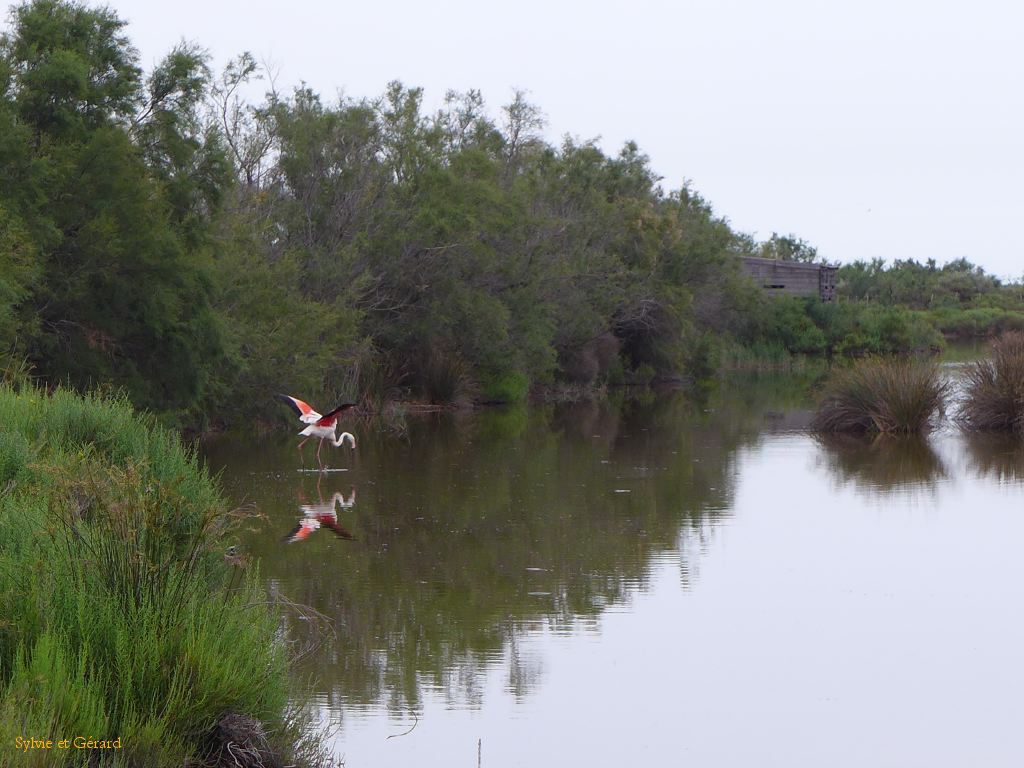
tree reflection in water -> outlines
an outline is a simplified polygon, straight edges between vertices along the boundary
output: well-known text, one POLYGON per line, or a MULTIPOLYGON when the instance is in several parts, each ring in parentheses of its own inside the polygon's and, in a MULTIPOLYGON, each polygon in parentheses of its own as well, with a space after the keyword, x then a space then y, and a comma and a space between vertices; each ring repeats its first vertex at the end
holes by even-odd
MULTIPOLYGON (((506 665, 508 689, 521 698, 536 685, 543 668, 518 642, 529 631, 574 632, 596 627, 604 610, 646 588, 653 570, 666 560, 677 563, 684 584, 697 573, 693 559, 730 510, 735 484, 735 451, 759 440, 775 395, 763 402, 749 386, 739 394, 727 389, 698 404, 677 396, 566 406, 486 411, 467 417, 440 416, 411 422, 406 439, 367 434, 351 472, 320 476, 322 497, 335 499, 342 489, 359 486, 358 514, 347 517, 356 542, 316 535, 297 548, 281 546, 277 537, 258 537, 246 543, 261 562, 261 572, 291 598, 331 617, 338 639, 325 643, 303 670, 318 678, 323 703, 339 714, 352 707, 388 706, 395 714, 419 710, 425 688, 440 692, 463 707, 479 704, 484 673, 496 664, 506 665)), ((294 524, 294 495, 310 477, 296 474, 294 450, 287 442, 264 443, 255 450, 236 440, 208 447, 208 458, 236 499, 254 499, 272 522, 294 524)), ((287 629, 302 643, 311 623, 294 618, 287 629)))

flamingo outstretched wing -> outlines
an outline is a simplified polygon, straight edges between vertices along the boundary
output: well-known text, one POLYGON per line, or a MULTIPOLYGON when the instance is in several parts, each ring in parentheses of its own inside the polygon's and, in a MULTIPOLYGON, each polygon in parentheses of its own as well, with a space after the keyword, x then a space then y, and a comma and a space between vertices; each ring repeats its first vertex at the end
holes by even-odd
POLYGON ((322 526, 331 530, 340 538, 348 540, 355 540, 355 536, 337 522, 333 516, 324 515, 317 517, 322 526))
POLYGON ((296 413, 302 422, 309 424, 315 424, 324 417, 316 411, 307 403, 297 398, 288 395, 280 394, 276 394, 275 398, 289 405, 296 413))
POLYGON ((318 421, 317 424, 321 426, 331 426, 337 421, 338 415, 351 408, 355 407, 355 403, 345 403, 338 406, 322 416, 318 421))
POLYGON ((300 521, 283 539, 286 543, 293 543, 306 539, 317 528, 304 523, 304 521, 300 521))

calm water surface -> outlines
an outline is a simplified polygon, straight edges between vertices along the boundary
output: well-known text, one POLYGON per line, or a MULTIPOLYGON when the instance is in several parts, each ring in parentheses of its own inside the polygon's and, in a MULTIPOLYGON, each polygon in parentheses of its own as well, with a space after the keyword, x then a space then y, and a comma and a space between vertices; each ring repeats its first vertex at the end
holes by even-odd
POLYGON ((206 452, 236 502, 254 504, 261 514, 241 541, 272 589, 324 614, 334 629, 325 635, 314 615, 291 615, 287 628, 297 647, 309 650, 300 671, 316 680, 313 705, 335 729, 334 742, 347 767, 588 765, 803 766, 1016 766, 1024 764, 1024 557, 1024 448, 1005 440, 966 440, 948 429, 923 440, 816 440, 806 434, 806 383, 770 378, 727 386, 700 405, 669 395, 612 405, 545 408, 415 420, 403 437, 354 424, 360 450, 324 448, 332 473, 302 472, 292 434, 251 442, 224 438, 206 452), (338 530, 326 524, 308 524, 334 506, 338 530))

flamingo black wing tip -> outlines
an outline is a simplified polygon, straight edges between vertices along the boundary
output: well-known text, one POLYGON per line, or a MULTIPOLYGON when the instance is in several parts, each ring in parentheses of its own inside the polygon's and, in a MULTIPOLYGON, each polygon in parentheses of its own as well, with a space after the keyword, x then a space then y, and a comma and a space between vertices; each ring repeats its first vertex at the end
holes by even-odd
POLYGON ((357 540, 355 536, 345 528, 339 524, 326 521, 322 524, 336 534, 336 536, 344 540, 353 541, 357 540))
POLYGON ((274 398, 288 405, 295 413, 301 417, 302 411, 290 396, 278 393, 274 395, 274 398))
POLYGON ((352 402, 346 402, 339 405, 324 415, 326 417, 337 415, 338 413, 342 413, 350 409, 357 407, 357 404, 352 402))

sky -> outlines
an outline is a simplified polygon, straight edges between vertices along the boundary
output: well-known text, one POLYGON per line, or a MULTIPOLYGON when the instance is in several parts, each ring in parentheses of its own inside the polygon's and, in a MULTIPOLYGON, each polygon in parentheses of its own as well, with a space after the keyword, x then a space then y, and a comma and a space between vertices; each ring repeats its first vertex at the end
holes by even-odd
POLYGON ((797 235, 815 245, 827 260, 842 262, 879 257, 948 260, 965 257, 1002 277, 1024 276, 1024 252, 1018 232, 1024 208, 1024 51, 1018 37, 1024 25, 1024 3, 1011 1, 865 0, 855 4, 810 0, 588 0, 523 0, 502 4, 473 0, 393 0, 383 3, 307 0, 176 0, 111 0, 148 68, 183 38, 206 46, 217 66, 245 50, 275 67, 279 93, 303 81, 329 101, 336 95, 376 97, 392 79, 424 88, 427 108, 438 108, 447 90, 480 89, 494 115, 518 87, 546 114, 548 140, 597 138, 604 151, 616 154, 626 140, 636 140, 667 192, 688 182, 737 229, 765 240, 774 232, 797 235))

